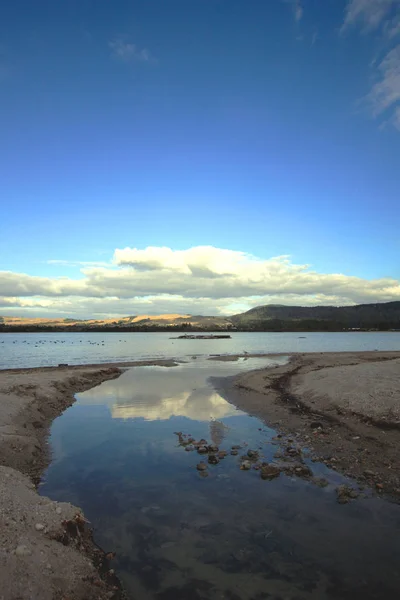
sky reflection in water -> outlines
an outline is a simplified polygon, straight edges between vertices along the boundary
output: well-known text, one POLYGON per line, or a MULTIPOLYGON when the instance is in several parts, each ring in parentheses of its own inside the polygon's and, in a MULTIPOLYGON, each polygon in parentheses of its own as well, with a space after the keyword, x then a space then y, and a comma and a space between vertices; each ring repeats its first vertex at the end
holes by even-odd
MULTIPOLYGON (((119 379, 107 382, 78 396, 78 402, 53 423, 51 439, 54 459, 45 476, 41 492, 55 499, 70 501, 82 507, 95 528, 96 540, 104 549, 117 551, 116 569, 133 599, 215 599, 220 598, 257 600, 267 598, 295 600, 305 598, 371 598, 395 597, 400 585, 397 569, 400 557, 399 543, 393 533, 400 524, 399 508, 382 500, 360 500, 344 506, 337 505, 334 488, 341 479, 334 471, 329 476, 331 484, 323 489, 300 479, 283 476, 273 481, 262 481, 256 471, 243 472, 239 468, 239 457, 231 456, 209 468, 209 477, 203 480, 196 471, 199 455, 179 447, 174 431, 183 431, 197 438, 204 437, 225 449, 245 441, 253 448, 260 448, 267 461, 271 460, 277 449, 273 431, 226 402, 212 385, 208 377, 232 375, 241 370, 260 368, 271 362, 263 358, 229 363, 198 360, 172 368, 146 367, 129 369, 119 379)), ((315 472, 319 466, 310 463, 315 472)))

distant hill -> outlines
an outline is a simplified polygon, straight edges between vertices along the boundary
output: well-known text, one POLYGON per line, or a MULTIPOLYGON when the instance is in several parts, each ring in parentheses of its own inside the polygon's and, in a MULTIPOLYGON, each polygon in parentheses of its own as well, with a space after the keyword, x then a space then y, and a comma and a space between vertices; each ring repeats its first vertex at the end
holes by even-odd
POLYGON ((69 318, 62 319, 56 318, 32 318, 0 316, 0 331, 91 331, 102 330, 117 331, 126 330, 130 331, 169 330, 185 330, 190 328, 207 329, 225 329, 231 325, 230 319, 224 317, 181 314, 164 314, 160 315, 139 315, 123 317, 119 319, 90 319, 84 320, 69 318))
POLYGON ((0 331, 110 331, 203 331, 228 330, 251 331, 334 331, 366 329, 371 330, 381 330, 400 329, 400 301, 339 307, 328 306, 304 307, 300 306, 268 305, 256 307, 246 312, 229 317, 180 314, 146 315, 138 315, 123 317, 119 319, 96 319, 80 320, 69 318, 62 319, 30 318, 0 316, 0 331))
POLYGON ((238 329, 266 329, 270 330, 293 329, 327 330, 350 329, 383 329, 400 328, 400 301, 380 303, 338 307, 332 306, 322 306, 310 307, 275 305, 267 305, 254 308, 246 312, 231 317, 232 322, 238 329))

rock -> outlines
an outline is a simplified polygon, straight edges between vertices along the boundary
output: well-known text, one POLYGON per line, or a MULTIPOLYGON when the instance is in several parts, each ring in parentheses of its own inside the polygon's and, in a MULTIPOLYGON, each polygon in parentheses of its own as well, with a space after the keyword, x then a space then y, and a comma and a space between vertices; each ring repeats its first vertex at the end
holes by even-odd
POLYGON ((363 471, 363 474, 367 477, 374 477, 375 475, 375 473, 371 470, 366 469, 366 470, 363 471))
POLYGON ((36 523, 35 526, 36 531, 43 531, 45 529, 45 525, 41 523, 36 523))
POLYGON ((238 455, 238 450, 234 449, 232 449, 230 453, 232 455, 238 455))
POLYGON ((383 490, 384 487, 382 483, 377 483, 375 484, 377 489, 379 490, 377 491, 383 490))
POLYGON ((317 421, 312 421, 310 424, 310 428, 312 429, 316 429, 320 428, 321 429, 323 428, 323 424, 321 422, 317 421))
POLYGON ((261 466, 261 478, 265 480, 268 479, 272 479, 279 476, 280 474, 280 470, 278 466, 272 464, 264 463, 261 466))
POLYGON ((15 555, 20 557, 24 556, 28 556, 32 554, 32 551, 25 545, 18 545, 14 552, 15 555))
POLYGON ((355 490, 349 486, 345 485, 341 485, 336 488, 337 496, 337 502, 343 504, 348 502, 352 499, 358 498, 359 494, 356 490, 355 490))
POLYGON ((240 445, 232 445, 232 450, 238 450, 242 447, 240 445))
POLYGON ((323 488, 327 486, 328 485, 328 481, 325 478, 321 477, 314 477, 312 480, 313 483, 319 487, 323 488))
POLYGON ((195 449, 193 445, 189 445, 185 447, 185 451, 194 451, 194 449, 195 449))
POLYGON ((197 468, 198 471, 204 471, 208 468, 207 467, 206 463, 202 462, 198 463, 196 468, 197 468))
POLYGON ((259 455, 260 454, 256 451, 249 449, 247 452, 247 456, 252 459, 257 459, 259 455))
POLYGON ((208 452, 207 447, 205 446, 200 446, 197 448, 197 452, 201 454, 204 454, 208 452))
POLYGON ((217 453, 219 450, 218 446, 214 445, 209 445, 208 447, 208 451, 213 453, 217 453))
POLYGON ((62 508, 59 506, 57 506, 56 508, 56 512, 59 516, 62 512, 62 508))
POLYGON ((209 474, 208 471, 201 471, 200 470, 199 475, 204 478, 208 477, 209 474))
POLYGON ((300 453, 300 451, 294 447, 292 446, 288 446, 286 449, 286 453, 290 456, 298 456, 300 453))
POLYGON ((247 460, 244 460, 241 465, 241 470, 247 470, 251 469, 251 462, 247 460))
POLYGON ((298 465, 300 466, 296 466, 294 470, 297 476, 312 476, 312 472, 308 466, 304 465, 298 465))
POLYGON ((220 459, 224 459, 227 455, 228 454, 227 451, 223 450, 220 450, 218 453, 218 458, 220 459))
POLYGON ((219 460, 217 456, 213 454, 210 454, 208 458, 208 462, 211 464, 218 464, 219 462, 219 460))

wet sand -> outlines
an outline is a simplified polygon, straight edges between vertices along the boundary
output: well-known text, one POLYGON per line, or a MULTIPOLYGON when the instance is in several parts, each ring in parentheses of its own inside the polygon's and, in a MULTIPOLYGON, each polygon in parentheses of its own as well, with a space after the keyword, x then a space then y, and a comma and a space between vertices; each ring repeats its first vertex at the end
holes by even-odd
POLYGON ((324 353, 294 354, 287 365, 259 371, 248 372, 236 378, 226 390, 227 398, 240 408, 263 419, 268 425, 297 437, 298 442, 310 450, 314 461, 320 460, 330 467, 373 487, 378 494, 389 494, 400 502, 400 352, 349 352, 345 353, 324 353))

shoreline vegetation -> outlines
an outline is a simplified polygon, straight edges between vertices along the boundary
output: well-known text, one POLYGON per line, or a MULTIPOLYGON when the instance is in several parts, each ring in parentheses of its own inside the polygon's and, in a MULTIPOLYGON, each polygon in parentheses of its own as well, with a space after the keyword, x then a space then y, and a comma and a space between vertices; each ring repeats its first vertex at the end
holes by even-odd
POLYGON ((252 332, 309 332, 318 331, 322 332, 365 331, 400 331, 400 301, 337 307, 333 306, 316 306, 312 307, 273 305, 259 306, 248 311, 227 317, 180 314, 142 315, 127 316, 117 319, 90 319, 82 320, 70 318, 27 318, 0 316, 0 333, 61 332, 172 332, 207 333, 227 331, 252 332))
MULTIPOLYGON (((35 489, 50 459, 48 436, 51 422, 74 402, 74 394, 119 376, 126 367, 149 365, 176 366, 174 360, 160 360, 88 365, 0 370, 0 519, 2 526, 2 545, 0 567, 0 577, 3 582, 2 594, 5 599, 24 598, 87 600, 112 598, 120 600, 126 597, 112 568, 112 548, 101 550, 94 544, 89 524, 78 507, 39 496, 35 489)), ((370 487, 378 494, 400 502, 400 352, 336 352, 329 353, 291 354, 288 364, 245 373, 219 382, 218 390, 228 401, 250 414, 256 415, 278 431, 291 434, 297 445, 311 452, 311 460, 320 461, 370 487)), ((210 356, 209 360, 237 360, 253 356, 210 356)), ((284 354, 263 354, 267 358, 284 354)))

